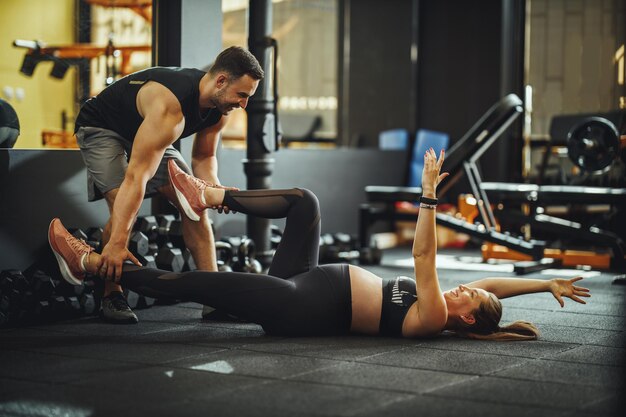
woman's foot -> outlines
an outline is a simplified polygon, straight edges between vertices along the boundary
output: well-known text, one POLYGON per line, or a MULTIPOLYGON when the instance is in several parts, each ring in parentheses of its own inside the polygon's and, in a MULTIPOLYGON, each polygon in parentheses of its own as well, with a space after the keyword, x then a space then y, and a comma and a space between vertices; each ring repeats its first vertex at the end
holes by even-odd
POLYGON ((48 237, 49 243, 59 265, 60 270, 63 277, 67 282, 73 285, 81 285, 85 277, 86 270, 85 265, 89 255, 94 249, 83 240, 80 240, 70 234, 57 217, 50 222, 48 237))
POLYGON ((188 218, 194 221, 199 221, 203 211, 210 207, 220 206, 224 197, 224 188, 218 188, 214 185, 190 175, 183 171, 176 163, 173 158, 168 161, 168 170, 171 183, 174 189, 179 203, 188 218))

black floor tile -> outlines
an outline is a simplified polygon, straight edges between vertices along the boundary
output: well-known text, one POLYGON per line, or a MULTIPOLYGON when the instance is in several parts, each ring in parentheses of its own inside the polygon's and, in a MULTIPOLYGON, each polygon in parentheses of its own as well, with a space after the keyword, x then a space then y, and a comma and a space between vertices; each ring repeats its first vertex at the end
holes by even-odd
POLYGON ((374 364, 350 362, 344 362, 332 367, 328 367, 320 370, 301 374, 290 378, 296 380, 314 382, 332 385, 342 385, 408 393, 424 393, 435 389, 469 380, 477 377, 471 375, 397 367, 374 364))
POLYGON ((325 359, 299 356, 285 355, 263 352, 236 349, 222 351, 171 362, 167 365, 179 368, 184 368, 207 372, 274 378, 287 378, 319 369, 323 369, 336 366, 342 362, 325 359))
POLYGON ((602 346, 585 345, 552 355, 546 358, 563 361, 594 364, 623 367, 626 363, 626 348, 620 348, 608 347, 602 346))
POLYGON ((607 394, 604 387, 587 386, 539 381, 526 381, 492 377, 485 377, 452 386, 439 389, 429 394, 449 398, 458 398, 476 401, 501 402, 509 405, 542 407, 559 410, 573 410, 607 394))
MULTIPOLYGON (((539 341, 500 343, 462 339, 445 335, 431 339, 412 340, 364 336, 284 338, 265 335, 261 327, 250 323, 201 321, 201 306, 189 302, 137 311, 141 322, 134 326, 107 325, 95 317, 0 331, 0 416, 100 416, 329 416, 481 416, 542 417, 617 416, 626 406, 623 401, 624 380, 626 288, 611 285, 612 274, 600 274, 582 281, 594 294, 586 306, 567 301, 562 310, 550 294, 536 294, 504 300, 504 323, 519 319, 535 322, 543 333, 539 341)), ((441 269, 440 278, 443 289, 490 275, 514 276, 507 274, 441 269)), ((412 275, 411 268, 377 266, 370 269, 383 276, 412 275)), ((402 249, 395 256, 408 258, 409 249, 402 249)), ((537 273, 528 277, 548 278, 537 273)))
POLYGON ((430 395, 421 395, 405 400, 392 403, 367 412, 356 414, 360 417, 444 417, 466 417, 470 416, 489 417, 565 417, 566 411, 524 405, 513 405, 477 400, 473 401, 446 397, 438 397, 430 395))
POLYGON ((496 372, 492 376, 498 376, 517 379, 537 381, 556 382, 570 384, 590 385, 611 388, 623 385, 624 370, 621 368, 602 365, 595 365, 587 363, 581 363, 565 362, 550 360, 537 360, 535 361, 527 362, 521 365, 496 372))
POLYGON ((449 351, 438 349, 431 349, 419 347, 402 349, 398 351, 376 355, 363 360, 363 362, 398 366, 408 368, 414 368, 456 373, 460 373, 474 375, 485 375, 528 361, 528 359, 518 357, 469 352, 449 351))
POLYGON ((404 394, 385 391, 376 391, 360 388, 290 381, 274 381, 236 391, 235 395, 222 395, 212 398, 207 402, 220 411, 221 416, 313 416, 351 416, 370 411, 379 409, 389 404, 411 398, 411 394, 404 394))

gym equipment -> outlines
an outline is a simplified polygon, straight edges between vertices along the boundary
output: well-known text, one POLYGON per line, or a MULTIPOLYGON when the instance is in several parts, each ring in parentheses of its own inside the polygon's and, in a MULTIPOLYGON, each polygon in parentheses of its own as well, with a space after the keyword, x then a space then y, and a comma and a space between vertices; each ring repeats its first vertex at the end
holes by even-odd
POLYGON ((14 109, 9 103, 2 99, 0 99, 0 148, 13 148, 14 144, 15 144, 20 133, 20 126, 18 116, 14 109))
POLYGON ((149 254, 149 241, 147 236, 140 231, 136 230, 131 233, 128 246, 129 250, 136 256, 141 255, 141 256, 149 254))
POLYGON ((584 119, 572 128, 568 134, 567 143, 568 155, 572 162, 584 171, 590 173, 596 174, 606 172, 614 161, 619 158, 620 154, 624 147, 620 142, 620 136, 614 124, 605 118, 599 117, 590 117, 584 119))
POLYGON ((88 316, 96 314, 97 310, 97 306, 93 294, 88 294, 84 293, 78 297, 81 309, 81 310, 84 315, 88 316))
POLYGON ((138 255, 137 258, 140 262, 142 266, 155 269, 157 268, 155 256, 153 255, 138 255))
POLYGON ((138 217, 134 225, 134 229, 142 232, 148 239, 150 243, 155 242, 158 235, 158 223, 156 217, 151 215, 146 216, 142 216, 138 217))
POLYGON ((260 262, 255 259, 255 245, 253 240, 248 238, 243 238, 237 250, 237 257, 232 266, 233 271, 240 272, 261 273, 263 268, 260 262))
POLYGON ((78 239, 86 241, 90 239, 89 238, 86 233, 82 229, 78 228, 70 228, 72 229, 68 229, 68 230, 70 234, 78 239))
MULTIPOLYGON (((442 171, 450 174, 439 187, 438 195, 442 197, 449 188, 460 179, 464 172, 467 175, 475 195, 481 197, 475 179, 478 172, 476 162, 483 154, 523 112, 523 102, 514 94, 509 94, 494 105, 447 152, 442 171)), ((369 202, 360 207, 360 221, 359 234, 361 247, 370 247, 369 227, 376 221, 385 219, 394 222, 398 220, 415 220, 415 214, 398 213, 395 209, 396 202, 417 202, 421 194, 421 187, 404 187, 366 186, 365 191, 369 202)), ((484 230, 468 225, 466 233, 484 239, 488 238, 498 241, 506 241, 510 244, 519 246, 525 253, 535 251, 539 252, 544 248, 533 245, 528 246, 522 238, 506 238, 496 233, 490 225, 495 223, 495 219, 487 219, 489 222, 484 230)), ((453 216, 437 213, 437 222, 452 229, 464 228, 466 222, 461 222, 453 216)))
POLYGON ((155 259, 156 263, 158 269, 162 269, 171 271, 175 272, 179 272, 183 271, 185 263, 181 249, 176 248, 167 246, 163 246, 159 251, 155 259))
POLYGON ((271 226, 270 224, 270 234, 271 232, 270 240, 272 249, 277 249, 278 245, 279 245, 282 238, 283 232, 278 226, 272 224, 271 226))
POLYGON ((319 246, 319 263, 337 263, 337 262, 358 263, 364 265, 375 265, 380 264, 382 257, 382 251, 375 246, 363 248, 359 247, 357 238, 345 233, 335 233, 334 235, 327 233, 320 235, 319 246))
POLYGON ((160 215, 156 217, 158 222, 156 242, 160 247, 167 243, 171 243, 175 247, 182 249, 186 248, 185 247, 182 230, 182 221, 173 215, 168 214, 166 215, 160 215))
POLYGON ((183 251, 183 256, 184 262, 183 271, 194 271, 198 269, 192 255, 190 250, 186 247, 183 251))
POLYGON ((216 252, 218 268, 218 271, 225 272, 232 272, 231 262, 232 262, 234 256, 232 244, 222 241, 217 241, 215 244, 216 248, 216 252))
MULTIPOLYGON (((548 242, 500 232, 487 193, 501 197, 503 193, 515 194, 515 198, 527 204, 532 203, 529 215, 523 216, 526 222, 545 229, 559 238, 565 235, 582 242, 589 242, 607 247, 612 251, 610 268, 619 270, 626 266, 624 243, 616 234, 593 227, 586 227, 554 217, 541 215, 538 209, 547 203, 548 195, 552 203, 559 200, 570 203, 575 200, 591 204, 610 203, 618 207, 626 207, 626 189, 590 187, 559 186, 555 187, 523 184, 482 183, 477 162, 484 153, 502 134, 510 124, 522 114, 523 109, 521 100, 511 93, 494 105, 448 152, 442 170, 451 174, 440 186, 440 197, 464 174, 467 176, 479 210, 478 225, 441 213, 436 214, 438 224, 481 240, 497 244, 527 256, 536 261, 546 257, 546 249, 548 242)), ((360 207, 360 238, 362 247, 367 247, 369 242, 369 227, 377 220, 415 220, 415 215, 395 212, 395 203, 399 201, 418 202, 422 190, 417 187, 369 187, 365 188, 369 203, 360 207)), ((499 211, 498 216, 511 214, 513 210, 499 211)), ((586 161, 591 168, 591 159, 586 161)))
MULTIPOLYGON (((15 40, 12 46, 27 49, 19 72, 31 77, 36 67, 40 62, 49 61, 55 62, 50 74, 54 78, 62 79, 70 65, 78 65, 85 59, 92 59, 101 56, 111 57, 116 56, 121 56, 121 60, 119 72, 122 76, 132 73, 131 55, 136 52, 151 52, 151 45, 115 46, 110 40, 107 46, 99 46, 81 43, 59 46, 49 46, 39 41, 19 40, 15 40)), ((107 77, 112 76, 115 71, 107 65, 107 77)))

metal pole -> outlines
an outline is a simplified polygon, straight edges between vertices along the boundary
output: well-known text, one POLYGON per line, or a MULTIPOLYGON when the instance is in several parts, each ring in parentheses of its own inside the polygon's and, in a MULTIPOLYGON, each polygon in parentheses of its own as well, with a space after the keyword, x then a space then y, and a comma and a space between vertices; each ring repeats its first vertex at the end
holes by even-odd
MULTIPOLYGON (((271 187, 271 175, 273 171, 274 159, 269 156, 275 149, 276 142, 274 112, 275 104, 270 83, 272 72, 276 69, 271 67, 270 53, 271 47, 270 39, 272 28, 272 0, 254 0, 249 3, 249 30, 248 49, 256 57, 265 73, 264 79, 260 82, 255 95, 250 98, 246 109, 248 118, 246 159, 243 160, 244 170, 247 177, 247 189, 266 189, 271 187)), ((247 220, 247 234, 256 244, 256 257, 264 266, 268 266, 271 261, 272 253, 270 241, 270 220, 248 215, 247 220)))

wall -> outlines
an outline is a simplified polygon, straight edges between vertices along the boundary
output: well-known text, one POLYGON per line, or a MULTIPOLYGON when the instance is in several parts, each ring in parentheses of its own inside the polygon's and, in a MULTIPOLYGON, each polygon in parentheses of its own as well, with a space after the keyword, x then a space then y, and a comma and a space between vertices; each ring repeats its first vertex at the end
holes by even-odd
POLYGON ((342 43, 340 67, 341 75, 339 116, 341 121, 340 130, 340 143, 345 146, 378 147, 378 133, 383 130, 398 128, 414 129, 416 116, 415 111, 414 83, 415 69, 412 63, 412 45, 414 34, 414 1, 400 0, 379 1, 375 0, 343 0, 342 43))
POLYGON ((19 72, 26 49, 12 47, 12 43, 15 39, 40 40, 51 46, 74 43, 74 0, 29 0, 25 1, 5 0, 0 2, 0 71, 1 89, 7 87, 24 89, 24 99, 20 101, 2 96, 16 109, 21 125, 21 134, 15 146, 21 148, 41 148, 41 129, 61 129, 61 113, 64 109, 71 118, 74 114, 74 97, 75 69, 70 69, 62 81, 48 76, 53 64, 49 62, 40 63, 36 68, 32 77, 27 77, 19 72))
MULTIPOLYGON (((457 140, 495 103, 501 98, 500 86, 501 56, 501 35, 502 13, 501 2, 507 0, 421 0, 420 5, 418 72, 418 127, 446 132, 450 135, 451 145, 457 140)), ((499 172, 494 164, 482 163, 484 179, 494 181, 507 181, 507 173, 499 172)), ((492 146, 481 159, 485 161, 496 161, 501 157, 497 152, 496 146, 492 146)), ((469 187, 462 183, 458 187, 469 191, 469 187)))
POLYGON ((532 134, 537 135, 548 135, 552 115, 561 114, 605 112, 619 108, 620 101, 625 109, 626 85, 617 83, 620 59, 616 59, 618 48, 622 48, 621 63, 622 81, 626 75, 624 68, 624 44, 626 40, 626 1, 566 0, 533 0, 531 4, 530 23, 530 39, 527 83, 533 87, 533 101, 532 134))
MULTIPOLYGON (((25 269, 33 262, 49 253, 46 236, 47 227, 53 217, 60 217, 67 227, 78 227, 103 226, 109 217, 104 201, 87 203, 86 173, 80 152, 68 150, 0 150, 0 270, 12 268, 25 269)), ((400 185, 404 174, 405 162, 403 153, 353 149, 330 152, 323 150, 282 150, 274 155, 276 162, 272 183, 273 188, 306 187, 318 194, 323 214, 322 231, 356 233, 358 229, 358 205, 365 201, 364 185, 400 185)), ((244 150, 221 149, 219 153, 220 179, 225 184, 245 188, 245 177, 241 161, 245 155, 244 150)), ((245 232, 245 216, 241 214, 218 215, 213 211, 211 215, 218 229, 218 235, 239 235, 245 232)), ((149 214, 151 201, 146 199, 139 214, 149 214)))

